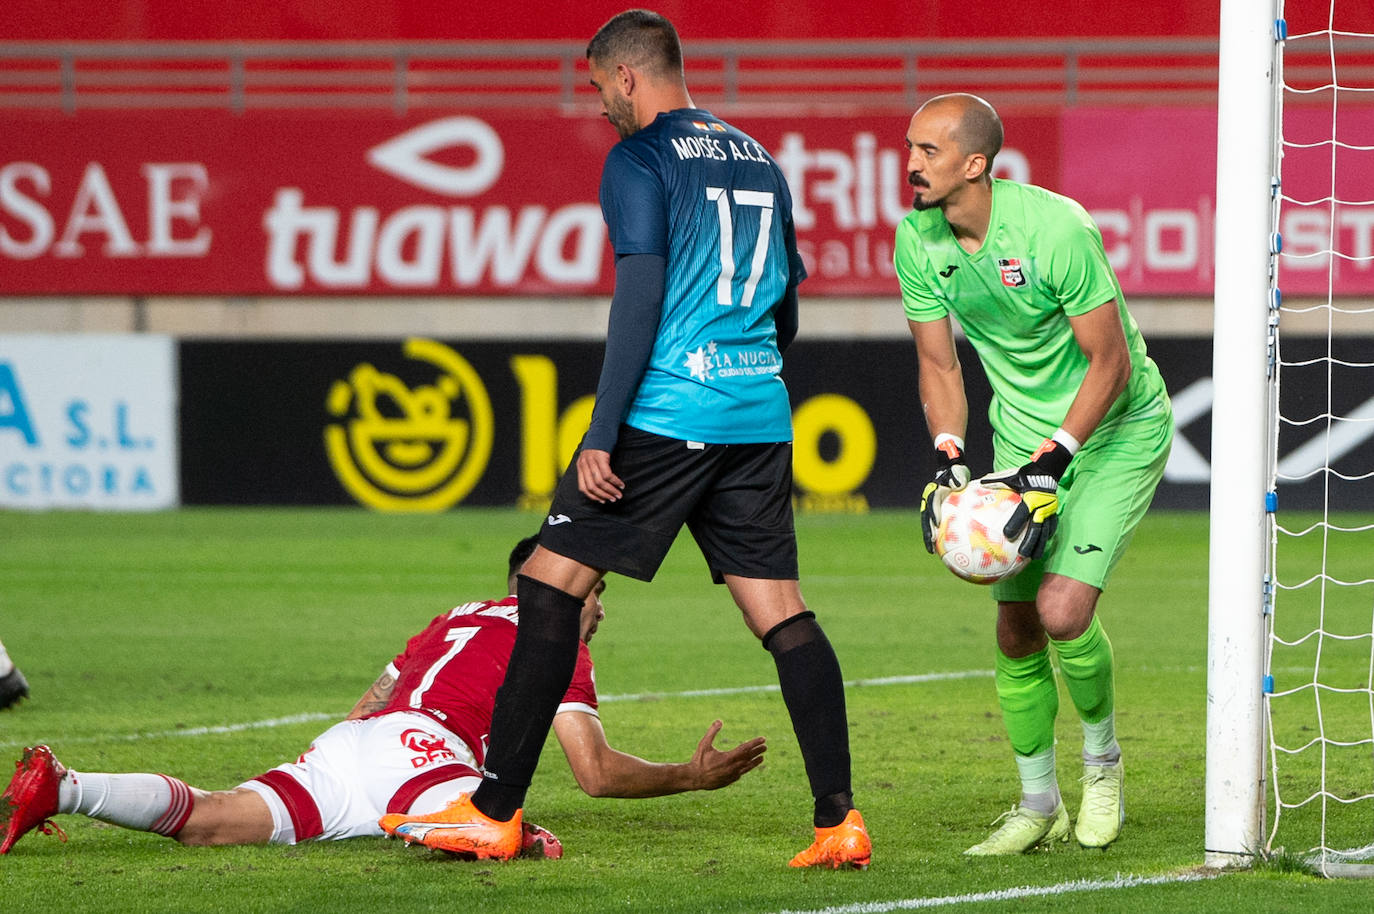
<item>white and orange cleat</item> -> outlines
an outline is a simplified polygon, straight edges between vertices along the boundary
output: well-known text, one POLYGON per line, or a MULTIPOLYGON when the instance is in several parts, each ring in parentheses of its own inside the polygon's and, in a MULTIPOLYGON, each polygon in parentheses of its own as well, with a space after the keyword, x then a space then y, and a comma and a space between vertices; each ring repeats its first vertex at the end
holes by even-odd
POLYGON ((472 804, 469 794, 464 794, 437 813, 419 816, 391 812, 379 819, 379 825, 386 834, 401 838, 409 844, 418 844, 475 859, 510 859, 520 854, 524 841, 522 811, 518 810, 510 821, 502 822, 487 817, 472 804))

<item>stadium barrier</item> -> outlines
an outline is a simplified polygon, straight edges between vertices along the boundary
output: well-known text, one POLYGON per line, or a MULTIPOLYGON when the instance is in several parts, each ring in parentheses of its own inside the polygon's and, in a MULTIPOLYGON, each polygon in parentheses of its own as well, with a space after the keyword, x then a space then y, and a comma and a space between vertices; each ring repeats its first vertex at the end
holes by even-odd
MULTIPOLYGON (((412 340, 298 341, 175 340, 157 336, 0 336, 0 507, 135 510, 185 505, 361 505, 384 511, 438 511, 466 505, 543 507, 587 424, 603 350, 599 342, 412 340)), ((784 374, 792 398, 795 432, 794 474, 798 509, 861 512, 873 508, 916 506, 930 451, 915 393, 916 359, 909 340, 798 341, 788 352, 784 374)), ((1211 425, 1210 339, 1163 337, 1149 341, 1174 400, 1177 436, 1157 506, 1195 510, 1207 506, 1211 425)), ((1285 406, 1297 416, 1306 402, 1325 402, 1326 379, 1311 371, 1284 383, 1285 406)), ((990 435, 979 404, 970 423, 969 450, 978 472, 992 470, 990 435)), ((971 403, 985 404, 990 394, 973 352, 961 343, 971 403)), ((1286 507, 1321 505, 1320 480, 1281 486, 1286 507)), ((1370 434, 1344 442, 1333 459, 1369 463, 1370 434)), ((1351 414, 1365 407, 1369 392, 1350 387, 1338 393, 1337 409, 1351 414)), ((1299 478, 1304 461, 1319 460, 1296 439, 1286 470, 1299 478)), ((1355 511, 1374 507, 1374 492, 1356 487, 1343 506, 1355 511)), ((1352 337, 1334 341, 1339 353, 1367 352, 1374 338, 1352 337)), ((1326 340, 1294 341, 1289 356, 1325 348, 1326 340)), ((747 369, 720 363, 716 371, 747 369)))

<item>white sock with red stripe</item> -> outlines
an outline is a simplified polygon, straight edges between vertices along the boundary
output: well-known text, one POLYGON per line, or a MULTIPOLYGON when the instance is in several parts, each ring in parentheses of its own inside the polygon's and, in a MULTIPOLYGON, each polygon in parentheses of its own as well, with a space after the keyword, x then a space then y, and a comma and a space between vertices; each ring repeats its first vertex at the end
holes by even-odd
POLYGON ((129 773, 123 774, 83 773, 69 770, 59 786, 59 812, 81 814, 127 828, 151 832, 170 837, 179 832, 189 818, 194 802, 191 788, 181 780, 158 774, 129 773))

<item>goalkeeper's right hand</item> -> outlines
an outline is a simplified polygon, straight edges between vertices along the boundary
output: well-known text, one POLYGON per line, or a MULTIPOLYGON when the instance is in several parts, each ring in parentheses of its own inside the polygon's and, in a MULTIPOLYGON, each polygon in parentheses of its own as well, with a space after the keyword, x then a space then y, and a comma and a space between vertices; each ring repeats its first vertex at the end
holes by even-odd
POLYGON ((938 530, 943 502, 950 492, 962 489, 969 483, 971 475, 962 450, 963 442, 952 435, 943 434, 937 437, 936 452, 936 472, 923 491, 920 505, 923 540, 927 553, 935 554, 935 537, 938 530))
POLYGON ((1054 534, 1058 523, 1058 485, 1072 458, 1072 451, 1061 441, 1051 438, 1045 440, 1028 463, 1016 470, 983 476, 983 483, 988 485, 999 484, 1020 493, 1022 498, 1006 524, 1003 533, 1009 539, 1015 539, 1025 527, 1026 533, 1018 549, 1019 554, 1031 560, 1040 558, 1050 537, 1054 534))

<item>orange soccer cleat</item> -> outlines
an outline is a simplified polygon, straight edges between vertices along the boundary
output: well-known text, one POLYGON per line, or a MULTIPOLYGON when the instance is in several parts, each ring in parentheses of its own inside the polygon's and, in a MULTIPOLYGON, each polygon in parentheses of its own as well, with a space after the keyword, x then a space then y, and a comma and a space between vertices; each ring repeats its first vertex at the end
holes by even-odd
POLYGON ((66 834, 49 818, 58 813, 58 788, 65 771, 48 746, 25 748, 20 760, 16 762, 16 773, 0 799, 0 828, 4 837, 0 841, 0 854, 6 854, 20 837, 37 827, 44 835, 56 833, 66 842, 66 834))
POLYGON ((523 843, 522 812, 518 810, 511 820, 504 822, 491 819, 479 811, 472 803, 469 794, 463 794, 455 801, 436 813, 421 816, 393 813, 382 816, 378 823, 386 834, 401 838, 409 844, 419 843, 425 846, 476 859, 509 859, 521 853, 523 843))
POLYGON ((832 827, 815 827, 816 837, 814 843, 791 860, 790 867, 828 867, 834 869, 849 866, 859 869, 867 869, 871 859, 871 842, 861 815, 857 809, 851 809, 841 823, 832 827))

